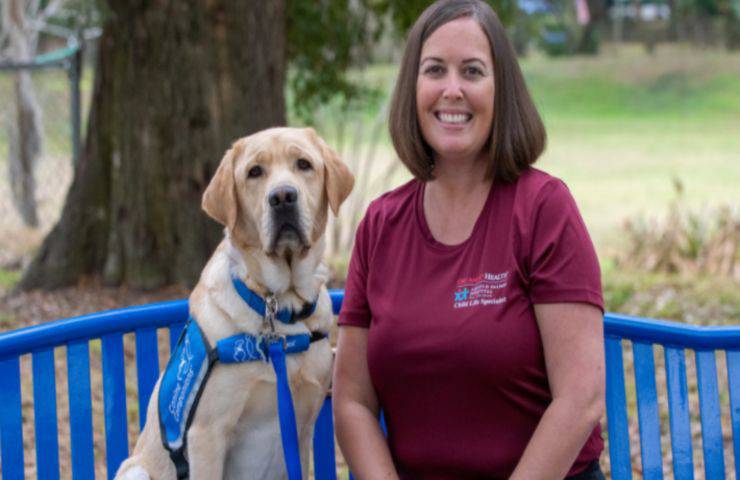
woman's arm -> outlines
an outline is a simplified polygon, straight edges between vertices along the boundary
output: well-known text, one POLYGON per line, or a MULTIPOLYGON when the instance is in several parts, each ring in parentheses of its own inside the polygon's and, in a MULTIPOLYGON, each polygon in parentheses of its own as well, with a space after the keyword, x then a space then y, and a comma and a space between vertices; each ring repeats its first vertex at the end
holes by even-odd
POLYGON ((592 305, 575 303, 535 304, 535 312, 544 350, 548 379, 553 398, 540 421, 521 458, 510 480, 563 479, 568 472, 587 439, 603 415, 605 398, 605 377, 602 311, 592 305))
POLYGON ((370 379, 367 362, 368 329, 360 327, 340 326, 339 331, 336 360, 334 371, 332 396, 337 438, 343 454, 356 479, 398 479, 387 443, 380 428, 378 417, 379 408, 377 398, 370 379))

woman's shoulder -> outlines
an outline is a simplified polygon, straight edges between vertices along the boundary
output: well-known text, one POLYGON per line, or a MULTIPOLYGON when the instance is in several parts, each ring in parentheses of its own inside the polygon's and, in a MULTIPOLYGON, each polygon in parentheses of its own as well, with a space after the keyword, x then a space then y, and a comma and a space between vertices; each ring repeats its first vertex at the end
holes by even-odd
POLYGON ((556 190, 562 188, 567 188, 565 184, 560 178, 534 167, 527 167, 520 175, 516 182, 517 188, 528 192, 541 193, 543 189, 548 190, 556 190))
POLYGON ((518 203, 523 203, 535 208, 539 204, 566 197, 570 197, 570 192, 567 186, 561 179, 539 169, 532 167, 528 167, 512 185, 514 193, 518 203))
POLYGON ((369 203, 365 217, 376 221, 392 219, 409 212, 408 208, 413 207, 417 192, 420 187, 420 181, 416 179, 412 179, 407 182, 389 191, 384 193, 369 203))

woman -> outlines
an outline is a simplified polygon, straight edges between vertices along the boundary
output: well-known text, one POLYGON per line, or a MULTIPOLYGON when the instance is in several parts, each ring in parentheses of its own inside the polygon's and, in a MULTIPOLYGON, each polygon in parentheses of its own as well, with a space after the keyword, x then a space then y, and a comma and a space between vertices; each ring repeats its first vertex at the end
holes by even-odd
POLYGON ((569 191, 562 182, 530 166, 544 149, 545 130, 529 95, 511 47, 493 10, 478 0, 442 0, 424 11, 410 33, 392 103, 390 126, 394 146, 415 179, 373 201, 358 229, 342 307, 334 382, 334 407, 338 440, 352 471, 361 479, 399 478, 420 479, 501 478, 521 479, 603 478, 597 463, 603 445, 598 424, 604 409, 604 364, 600 273, 593 246, 569 191), (384 438, 377 420, 381 407, 388 427, 388 440, 384 438))

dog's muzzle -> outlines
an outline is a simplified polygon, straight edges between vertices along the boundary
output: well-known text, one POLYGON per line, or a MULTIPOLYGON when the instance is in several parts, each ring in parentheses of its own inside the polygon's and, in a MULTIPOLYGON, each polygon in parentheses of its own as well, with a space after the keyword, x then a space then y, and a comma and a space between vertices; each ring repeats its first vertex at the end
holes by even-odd
POLYGON ((304 247, 307 243, 300 222, 298 207, 299 193, 297 189, 291 186, 279 186, 270 191, 268 195, 268 202, 270 209, 272 232, 271 250, 275 250, 277 247, 282 245, 296 247, 304 247))

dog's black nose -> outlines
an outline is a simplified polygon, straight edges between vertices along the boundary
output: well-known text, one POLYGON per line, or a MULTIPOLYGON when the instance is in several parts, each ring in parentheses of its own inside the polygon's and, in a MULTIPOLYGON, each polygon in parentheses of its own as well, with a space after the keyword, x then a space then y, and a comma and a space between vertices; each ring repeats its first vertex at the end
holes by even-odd
POLYGON ((268 200, 271 207, 275 208, 283 206, 291 206, 297 201, 298 193, 294 187, 288 186, 281 186, 274 189, 269 193, 268 200))

